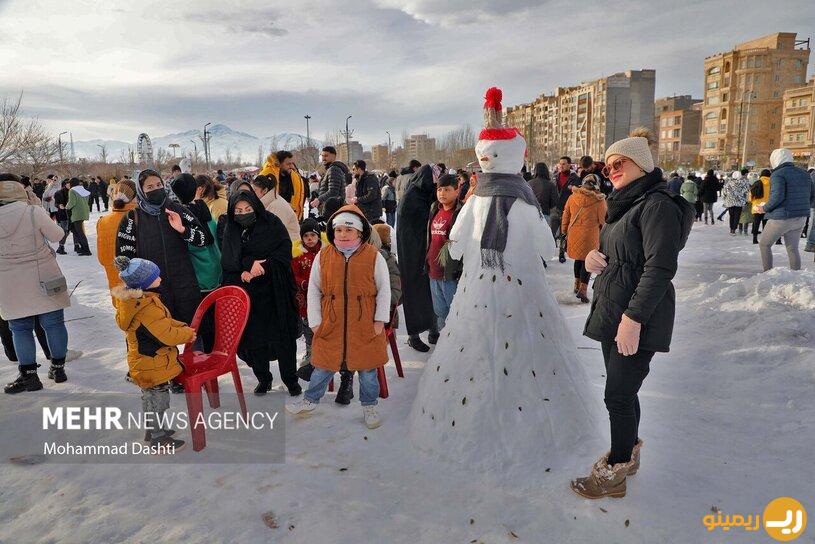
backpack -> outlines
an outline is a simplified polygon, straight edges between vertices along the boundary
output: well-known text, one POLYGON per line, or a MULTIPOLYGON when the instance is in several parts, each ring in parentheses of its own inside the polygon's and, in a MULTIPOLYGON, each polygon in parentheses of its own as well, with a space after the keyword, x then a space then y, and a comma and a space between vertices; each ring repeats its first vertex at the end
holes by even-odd
POLYGON ((760 178, 752 184, 750 188, 750 192, 751 196, 755 199, 759 199, 763 198, 763 183, 760 178))

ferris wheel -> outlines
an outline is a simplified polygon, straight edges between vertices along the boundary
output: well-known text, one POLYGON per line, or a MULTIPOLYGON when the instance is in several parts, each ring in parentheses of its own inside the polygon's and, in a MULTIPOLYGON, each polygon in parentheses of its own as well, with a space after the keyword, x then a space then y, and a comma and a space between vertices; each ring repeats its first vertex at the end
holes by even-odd
POLYGON ((138 135, 137 146, 137 151, 139 163, 142 168, 149 167, 153 168, 155 163, 152 143, 150 138, 145 132, 138 135))

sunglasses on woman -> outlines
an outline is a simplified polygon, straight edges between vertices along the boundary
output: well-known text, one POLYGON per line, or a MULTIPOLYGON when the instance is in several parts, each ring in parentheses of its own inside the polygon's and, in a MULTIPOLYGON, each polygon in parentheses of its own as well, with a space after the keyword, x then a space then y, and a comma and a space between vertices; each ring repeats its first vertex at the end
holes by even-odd
POLYGON ((621 169, 623 164, 631 159, 623 157, 616 160, 612 163, 608 165, 603 168, 602 173, 604 177, 609 178, 611 173, 615 172, 621 169))

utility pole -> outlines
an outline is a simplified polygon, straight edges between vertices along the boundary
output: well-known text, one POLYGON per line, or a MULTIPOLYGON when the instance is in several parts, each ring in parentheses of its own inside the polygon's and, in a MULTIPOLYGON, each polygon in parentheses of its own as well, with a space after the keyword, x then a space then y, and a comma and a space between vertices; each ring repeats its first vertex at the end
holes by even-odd
POLYGON ((98 144, 96 146, 100 148, 100 155, 103 163, 107 164, 107 158, 106 149, 104 145, 98 144))
POLYGON ((75 154, 74 142, 73 141, 72 132, 69 132, 70 140, 71 159, 72 163, 76 161, 75 154))
POLYGON ((307 131, 306 140, 306 144, 309 149, 310 147, 310 130, 309 121, 311 118, 311 116, 307 114, 304 117, 306 121, 306 133, 307 131))

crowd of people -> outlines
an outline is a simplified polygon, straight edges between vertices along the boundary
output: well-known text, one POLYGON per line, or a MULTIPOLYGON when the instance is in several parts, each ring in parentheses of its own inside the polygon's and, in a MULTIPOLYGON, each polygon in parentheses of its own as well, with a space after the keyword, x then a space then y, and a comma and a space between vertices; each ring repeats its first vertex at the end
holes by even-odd
MULTIPOLYGON (((10 394, 42 389, 37 371, 35 335, 50 362, 49 379, 64 383, 68 337, 63 314, 71 299, 56 254, 65 255, 69 235, 77 256, 93 256, 84 227, 93 209, 103 214, 96 223, 96 255, 105 272, 116 322, 127 338, 128 379, 142 390, 143 411, 161 413, 169 407, 170 393, 184 390, 174 379, 182 372, 177 346, 192 342, 197 350, 209 351, 214 344, 214 318, 207 314, 196 331, 188 327, 201 300, 220 286, 241 286, 249 295, 252 310, 237 353, 258 379, 254 393, 262 397, 272 389, 271 361, 277 361, 280 377, 292 400, 286 408, 296 414, 315 410, 335 372, 341 373, 336 403, 347 406, 353 398, 353 379, 357 373, 364 422, 370 429, 379 426, 377 369, 387 362, 385 329, 397 326, 397 307, 402 305, 409 346, 425 353, 440 339, 462 274, 463 262, 450 255, 450 234, 462 209, 473 195, 492 195, 490 186, 479 185, 479 173, 412 161, 399 172, 372 172, 362 159, 348 166, 337 158, 336 149, 328 145, 321 150, 322 174, 302 174, 287 150, 272 153, 257 175, 193 174, 174 166, 169 176, 148 167, 134 175, 105 181, 99 177, 30 179, 12 174, 0 174, 0 336, 8 359, 19 363, 19 377, 4 388, 10 394), (303 335, 307 348, 298 364, 296 340, 303 335), (310 384, 304 394, 300 381, 310 384)), ((731 236, 752 234, 765 271, 772 268, 772 244, 785 243, 792 269, 800 269, 799 239, 808 235, 805 251, 815 252, 815 171, 806 172, 794 165, 789 150, 774 150, 768 169, 700 175, 673 171, 666 179, 645 150, 610 147, 603 163, 585 155, 575 164, 569 156, 559 158, 552 174, 544 161, 520 172, 557 245, 558 261, 574 260, 574 296, 583 303, 592 302, 587 291, 593 274, 603 274, 625 262, 641 262, 679 233, 661 232, 666 222, 646 213, 634 219, 628 211, 640 205, 644 190, 688 203, 693 220, 715 226, 714 203, 722 198, 731 236), (635 178, 637 191, 621 189, 635 178)), ((672 308, 654 313, 653 307, 616 316, 615 324, 602 320, 604 299, 596 287, 586 335, 602 341, 607 366, 620 364, 606 329, 613 325, 618 345, 636 328, 635 319, 672 321, 672 308)), ((642 349, 629 348, 641 371, 620 387, 639 388, 654 352, 667 349, 667 341, 653 325, 642 349)), ((623 447, 612 446, 612 458, 628 462, 637 424, 627 420, 623 447)), ((154 429, 145 439, 155 445, 184 445, 167 429, 154 429)))

